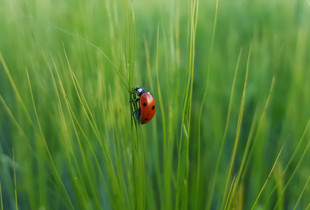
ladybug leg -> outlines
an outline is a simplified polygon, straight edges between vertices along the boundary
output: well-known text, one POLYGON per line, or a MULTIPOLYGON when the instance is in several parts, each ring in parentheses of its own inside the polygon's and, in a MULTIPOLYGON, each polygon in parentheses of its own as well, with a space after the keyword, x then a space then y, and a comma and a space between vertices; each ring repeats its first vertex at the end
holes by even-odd
POLYGON ((141 117, 141 109, 139 107, 137 114, 136 112, 136 117, 139 121, 140 123, 141 117))
POLYGON ((136 110, 132 113, 136 116, 136 117, 139 121, 141 117, 141 109, 140 108, 136 110))
POLYGON ((129 93, 136 95, 137 95, 136 92, 129 91, 129 93))
POLYGON ((132 103, 130 102, 135 102, 139 101, 140 98, 137 98, 128 102, 132 103))

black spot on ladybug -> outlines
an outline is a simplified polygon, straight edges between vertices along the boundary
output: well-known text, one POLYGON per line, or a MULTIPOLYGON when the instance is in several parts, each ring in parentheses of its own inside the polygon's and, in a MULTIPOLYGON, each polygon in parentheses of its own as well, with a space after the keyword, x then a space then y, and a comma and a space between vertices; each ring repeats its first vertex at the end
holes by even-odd
POLYGON ((147 105, 148 104, 144 103, 143 106, 146 107, 147 105))
POLYGON ((152 107, 152 110, 156 109, 155 108, 154 104, 152 107))
POLYGON ((145 118, 145 121, 149 120, 147 119, 149 118, 145 118))

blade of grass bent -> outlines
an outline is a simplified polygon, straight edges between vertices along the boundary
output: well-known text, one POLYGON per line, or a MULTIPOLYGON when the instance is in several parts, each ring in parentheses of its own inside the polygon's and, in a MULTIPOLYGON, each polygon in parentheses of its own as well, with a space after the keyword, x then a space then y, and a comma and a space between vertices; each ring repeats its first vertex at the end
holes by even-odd
POLYGON ((68 66, 72 79, 75 89, 77 95, 81 105, 82 105, 83 110, 86 117, 94 132, 101 147, 107 161, 109 161, 109 165, 113 171, 114 176, 116 174, 115 170, 111 156, 110 152, 104 147, 102 143, 102 139, 97 125, 95 121, 94 117, 89 107, 82 90, 73 71, 72 70, 70 63, 66 54, 66 51, 65 53, 68 66))
MULTIPOLYGON (((33 107, 34 109, 39 128, 39 132, 42 138, 45 148, 47 152, 53 168, 54 169, 55 175, 61 186, 64 191, 65 194, 70 207, 73 209, 73 205, 66 189, 59 175, 48 147, 44 136, 37 113, 36 108, 34 101, 31 87, 29 78, 28 71, 26 70, 30 91, 32 98, 33 107)), ((5 72, 6 73, 13 88, 15 94, 23 110, 26 115, 27 119, 37 133, 34 123, 31 118, 29 113, 23 101, 15 83, 6 64, 2 55, 0 51, 0 60, 3 65, 5 72)))
MULTIPOLYGON (((52 77, 53 83, 57 97, 58 101, 60 118, 64 128, 65 132, 65 140, 68 152, 66 153, 70 175, 72 176, 76 174, 77 173, 73 172, 73 168, 71 164, 71 156, 74 162, 77 172, 79 178, 82 179, 82 176, 80 168, 78 162, 74 153, 72 143, 71 143, 69 134, 67 126, 65 120, 64 112, 61 103, 60 95, 57 87, 56 80, 53 73, 51 68, 49 68, 52 77)), ((83 205, 84 208, 86 208, 85 202, 86 203, 85 199, 90 199, 86 190, 83 182, 79 182, 79 184, 76 183, 78 182, 72 182, 79 191, 78 193, 81 193, 81 196, 83 196, 83 199, 79 199, 77 202, 78 204, 83 205)), ((55 61, 52 59, 54 66, 55 70, 58 71, 57 68, 55 61)), ((68 106, 67 97, 64 95, 66 105, 68 106)), ((61 90, 63 90, 63 86, 60 82, 61 90)), ((74 128, 75 133, 76 133, 74 122, 71 123, 73 124, 74 128)), ((70 110, 69 109, 69 114, 72 122, 72 118, 70 114, 70 110)))
MULTIPOLYGON (((82 206, 82 208, 87 208, 87 200, 89 200, 90 199, 86 191, 85 186, 83 182, 77 182, 76 177, 80 177, 78 179, 82 180, 82 176, 80 168, 78 162, 74 153, 72 145, 70 139, 70 137, 65 119, 64 113, 62 108, 58 90, 56 90, 57 92, 59 104, 58 105, 59 114, 60 114, 61 123, 64 129, 64 136, 66 147, 66 152, 65 156, 67 157, 67 162, 68 170, 72 180, 76 180, 72 182, 73 186, 73 189, 77 189, 77 193, 75 190, 76 196, 80 198, 76 201, 78 206, 82 206), (73 167, 72 164, 72 160, 75 165, 75 170, 78 172, 75 172, 73 167)), ((53 75, 52 74, 53 80, 55 83, 55 79, 53 75)))
POLYGON ((27 15, 23 15, 23 16, 39 23, 44 24, 52 28, 79 40, 84 42, 98 51, 99 53, 103 55, 105 59, 109 62, 112 67, 113 70, 118 76, 121 80, 126 89, 129 90, 129 88, 125 82, 125 81, 121 75, 120 72, 110 58, 103 50, 98 47, 93 43, 91 41, 87 40, 80 36, 61 27, 51 23, 45 21, 39 20, 36 19, 31 16, 27 15))
MULTIPOLYGON (((95 160, 98 170, 100 174, 101 180, 102 180, 107 192, 113 207, 117 208, 117 207, 114 201, 107 185, 107 183, 103 175, 103 173, 99 163, 99 161, 91 143, 89 139, 83 129, 74 113, 68 100, 68 98, 65 92, 64 87, 59 74, 57 68, 56 64, 53 58, 52 56, 52 58, 56 72, 61 89, 63 95, 68 111, 72 124, 74 127, 76 133, 76 128, 75 124, 77 124, 78 127, 85 139, 88 145, 95 160)), ((107 155, 104 151, 103 154, 105 160, 108 164, 107 163, 107 167, 111 167, 111 164, 107 155)), ((116 177, 113 167, 111 171, 110 169, 110 173, 112 171, 113 172, 111 178, 116 177)), ((118 186, 117 181, 115 180, 112 181, 118 186)), ((52 76, 54 78, 53 73, 52 76)), ((57 88, 56 85, 55 88, 57 88)))
POLYGON ((39 129, 42 140, 43 143, 49 157, 50 161, 52 165, 53 171, 64 193, 71 208, 74 209, 71 199, 64 185, 58 172, 55 164, 51 154, 45 138, 41 125, 37 111, 36 107, 32 90, 32 88, 29 75, 28 72, 27 68, 26 71, 28 82, 30 92, 31 96, 32 103, 35 115, 39 129))
POLYGON ((66 51, 65 54, 69 70, 71 75, 72 81, 74 85, 76 93, 81 104, 86 117, 94 132, 101 147, 103 151, 103 153, 106 153, 106 157, 107 159, 110 163, 110 165, 113 171, 115 171, 114 167, 113 166, 113 161, 112 161, 110 152, 103 146, 102 142, 102 138, 95 120, 94 116, 91 111, 86 100, 82 90, 76 77, 73 71, 72 70, 70 63, 67 56, 66 51))
POLYGON ((1 51, 0 53, 0 60, 4 68, 5 72, 8 77, 15 94, 16 97, 22 107, 23 110, 26 115, 27 119, 31 124, 34 128, 35 127, 33 122, 27 109, 23 101, 19 92, 12 76, 9 70, 3 57, 1 51))
POLYGON ((81 104, 84 112, 94 132, 98 139, 99 143, 101 143, 101 137, 98 127, 91 111, 85 98, 78 81, 73 71, 72 70, 67 54, 65 50, 64 46, 63 46, 66 59, 68 67, 72 81, 73 82, 76 93, 81 104))
POLYGON ((22 137, 23 137, 27 140, 29 144, 28 144, 30 149, 32 153, 36 158, 40 158, 37 155, 37 154, 34 148, 33 149, 33 145, 30 142, 30 140, 26 135, 20 124, 17 120, 15 116, 13 114, 11 110, 8 106, 6 102, 4 100, 2 96, 0 94, 0 100, 4 107, 7 113, 11 119, 13 123, 14 123, 18 130, 18 132, 20 132, 22 137))
POLYGON ((11 119, 17 128, 19 132, 20 132, 23 137, 27 138, 23 130, 20 125, 17 121, 12 112, 6 103, 1 95, 0 96, 0 100, 3 105, 3 106, 11 119))
MULTIPOLYGON (((95 204, 99 210, 100 207, 100 203, 97 196, 96 195, 95 184, 94 186, 93 180, 90 175, 90 170, 88 165, 87 162, 85 155, 84 149, 81 143, 81 140, 76 128, 72 119, 71 112, 69 112, 70 117, 73 123, 73 127, 76 139, 80 150, 83 164, 85 170, 84 170, 86 173, 88 184, 91 190, 91 194, 93 195, 95 202, 95 204)), ((71 65, 68 63, 69 67, 71 65)), ((67 59, 67 62, 70 62, 68 61, 67 59)), ((71 69, 71 67, 68 68, 71 69)), ((66 101, 67 103, 67 100, 66 101)))

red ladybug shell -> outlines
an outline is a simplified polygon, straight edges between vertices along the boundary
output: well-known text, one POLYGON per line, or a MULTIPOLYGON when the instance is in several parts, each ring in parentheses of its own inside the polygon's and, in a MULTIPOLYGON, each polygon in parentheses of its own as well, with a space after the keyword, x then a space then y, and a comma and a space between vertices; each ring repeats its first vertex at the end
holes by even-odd
POLYGON ((155 101, 153 97, 150 93, 145 93, 140 96, 140 101, 139 103, 141 111, 141 124, 144 124, 148 122, 152 119, 155 114, 156 110, 156 105, 155 101))

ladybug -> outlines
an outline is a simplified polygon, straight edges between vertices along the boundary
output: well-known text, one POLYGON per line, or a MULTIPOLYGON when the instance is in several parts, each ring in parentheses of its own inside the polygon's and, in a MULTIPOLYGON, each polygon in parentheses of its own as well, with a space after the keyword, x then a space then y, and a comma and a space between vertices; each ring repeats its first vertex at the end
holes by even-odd
POLYGON ((154 117, 156 110, 156 104, 153 96, 147 90, 142 87, 137 86, 136 88, 135 86, 135 92, 131 92, 129 93, 139 96, 137 97, 140 97, 130 101, 131 102, 138 102, 139 100, 139 108, 133 112, 133 113, 142 125, 148 122, 154 117))

